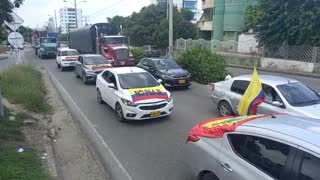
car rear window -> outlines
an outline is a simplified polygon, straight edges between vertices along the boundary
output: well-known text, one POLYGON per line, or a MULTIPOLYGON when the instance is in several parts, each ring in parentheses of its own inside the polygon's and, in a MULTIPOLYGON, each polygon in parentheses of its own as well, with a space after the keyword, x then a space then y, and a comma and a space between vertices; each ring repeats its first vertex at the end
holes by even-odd
POLYGON ((69 56, 78 55, 80 54, 76 51, 62 51, 62 56, 69 56))
POLYGON ((242 95, 244 94, 246 90, 249 85, 250 82, 249 81, 241 80, 235 80, 232 85, 231 87, 231 91, 242 95))

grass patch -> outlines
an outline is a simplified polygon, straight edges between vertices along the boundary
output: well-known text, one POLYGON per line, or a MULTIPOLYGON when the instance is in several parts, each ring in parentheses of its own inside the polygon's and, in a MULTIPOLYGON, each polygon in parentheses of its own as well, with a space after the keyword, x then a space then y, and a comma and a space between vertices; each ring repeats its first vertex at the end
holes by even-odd
POLYGON ((1 76, 2 93, 11 103, 22 104, 29 110, 35 112, 45 113, 49 112, 51 108, 47 103, 45 98, 46 94, 46 90, 41 76, 42 76, 40 72, 31 66, 16 66, 9 69, 4 72, 1 76))
POLYGON ((24 136, 20 129, 22 125, 23 117, 29 117, 23 114, 15 116, 18 118, 14 121, 7 120, 10 115, 10 113, 6 108, 5 113, 5 120, 0 121, 0 180, 18 179, 21 180, 45 180, 49 179, 41 165, 40 159, 35 150, 28 146, 24 140, 24 136), (23 152, 18 154, 17 150, 21 146, 26 150, 23 152))

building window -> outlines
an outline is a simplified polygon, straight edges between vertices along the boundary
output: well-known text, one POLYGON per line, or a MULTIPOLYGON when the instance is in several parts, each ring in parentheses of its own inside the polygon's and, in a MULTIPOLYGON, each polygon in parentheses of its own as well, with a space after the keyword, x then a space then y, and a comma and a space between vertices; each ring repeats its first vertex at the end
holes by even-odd
POLYGON ((196 10, 197 8, 197 2, 184 2, 184 8, 192 10, 196 10))

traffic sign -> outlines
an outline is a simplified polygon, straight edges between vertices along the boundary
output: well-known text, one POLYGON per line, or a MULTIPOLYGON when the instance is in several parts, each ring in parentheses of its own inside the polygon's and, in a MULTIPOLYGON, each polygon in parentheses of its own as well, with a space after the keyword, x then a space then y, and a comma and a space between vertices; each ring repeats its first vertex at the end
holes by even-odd
POLYGON ((24 20, 14 12, 13 12, 11 13, 10 13, 13 18, 13 21, 11 22, 5 22, 7 21, 3 22, 13 31, 15 31, 23 24, 24 20))
POLYGON ((10 44, 11 45, 15 48, 22 48, 23 46, 24 39, 22 35, 19 33, 15 32, 11 32, 8 36, 8 41, 10 44))

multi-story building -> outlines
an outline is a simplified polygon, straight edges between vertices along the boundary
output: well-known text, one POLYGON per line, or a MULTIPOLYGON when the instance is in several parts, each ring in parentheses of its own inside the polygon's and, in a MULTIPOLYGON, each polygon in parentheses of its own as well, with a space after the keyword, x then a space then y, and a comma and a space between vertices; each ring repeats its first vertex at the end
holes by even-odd
MULTIPOLYGON (((200 19, 201 15, 201 10, 199 6, 198 5, 198 1, 200 0, 173 0, 173 4, 179 9, 186 8, 184 9, 188 9, 193 12, 194 16, 193 20, 191 22, 195 23, 200 19)), ((153 4, 161 4, 159 3, 167 4, 168 2, 168 0, 150 0, 150 3, 153 4)))
POLYGON ((47 30, 49 32, 56 32, 55 23, 53 17, 50 17, 48 21, 47 30))
POLYGON ((203 39, 210 40, 212 36, 213 24, 213 14, 214 0, 202 0, 202 7, 203 13, 201 17, 198 25, 200 29, 200 35, 203 39))
POLYGON ((244 29, 245 26, 244 21, 244 16, 246 8, 250 5, 256 4, 257 0, 248 0, 244 1, 240 0, 202 0, 202 8, 204 12, 201 18, 200 17, 199 28, 200 28, 202 37, 206 39, 213 39, 223 41, 233 40, 237 41, 240 34, 244 29))
POLYGON ((68 33, 70 30, 78 28, 83 26, 82 14, 82 10, 78 8, 77 7, 77 13, 76 15, 76 10, 75 8, 71 8, 65 7, 59 10, 60 20, 60 24, 62 33, 68 33), (77 20, 77 25, 76 23, 77 20), (77 15, 77 19, 76 17, 77 15))

